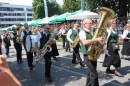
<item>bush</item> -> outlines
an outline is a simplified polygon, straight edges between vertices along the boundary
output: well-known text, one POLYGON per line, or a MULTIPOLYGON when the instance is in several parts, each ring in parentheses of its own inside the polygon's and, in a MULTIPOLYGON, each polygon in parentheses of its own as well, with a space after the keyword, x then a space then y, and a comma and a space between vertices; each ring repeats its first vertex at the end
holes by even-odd
POLYGON ((62 42, 62 38, 60 36, 58 40, 55 41, 58 42, 62 42))

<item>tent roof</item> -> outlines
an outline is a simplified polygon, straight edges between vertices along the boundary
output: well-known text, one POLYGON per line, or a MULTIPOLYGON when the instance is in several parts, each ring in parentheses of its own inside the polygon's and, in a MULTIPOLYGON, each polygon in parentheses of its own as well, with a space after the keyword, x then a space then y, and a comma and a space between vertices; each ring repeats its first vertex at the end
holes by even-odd
POLYGON ((66 18, 66 20, 83 20, 85 18, 89 18, 93 19, 94 18, 98 18, 99 17, 97 13, 92 12, 88 11, 85 11, 78 13, 74 15, 72 15, 66 18))

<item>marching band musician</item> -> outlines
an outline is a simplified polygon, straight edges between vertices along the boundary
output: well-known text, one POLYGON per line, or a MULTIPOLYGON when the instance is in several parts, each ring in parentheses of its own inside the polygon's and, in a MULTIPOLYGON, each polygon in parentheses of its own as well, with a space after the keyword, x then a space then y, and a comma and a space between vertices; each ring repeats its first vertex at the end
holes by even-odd
MULTIPOLYGON (((77 23, 75 23, 73 27, 73 29, 69 29, 68 33, 67 34, 67 40, 73 45, 75 42, 74 41, 76 37, 77 35, 78 37, 79 31, 79 24, 77 23)), ((73 47, 74 52, 73 50, 73 56, 72 63, 75 64, 79 64, 76 62, 76 58, 77 58, 79 62, 82 67, 85 67, 85 65, 80 56, 79 51, 80 44, 78 43, 74 49, 73 47)))
POLYGON ((126 24, 124 27, 124 30, 122 38, 124 39, 123 42, 123 47, 121 52, 122 56, 121 59, 124 59, 124 55, 129 56, 130 56, 130 24, 126 24))
POLYGON ((98 78, 98 74, 96 69, 97 65, 97 61, 92 61, 88 59, 88 54, 87 51, 88 53, 88 49, 89 45, 91 45, 95 43, 95 42, 99 42, 99 43, 103 44, 103 39, 99 37, 94 39, 92 39, 92 37, 91 32, 92 34, 91 30, 92 32, 91 27, 93 24, 93 23, 91 19, 85 19, 83 22, 83 31, 82 29, 79 33, 79 38, 81 41, 81 52, 83 53, 84 57, 84 61, 87 67, 88 73, 86 82, 86 86, 99 86, 98 78))
MULTIPOLYGON (((21 44, 17 42, 17 36, 18 38, 19 34, 17 34, 17 31, 15 27, 12 28, 13 33, 12 33, 11 37, 13 40, 14 46, 16 50, 17 60, 17 62, 18 64, 23 63, 21 54, 22 52, 22 48, 21 44)), ((18 28, 19 30, 19 27, 18 28)))
POLYGON ((0 34, 0 55, 2 55, 2 39, 0 34))
POLYGON ((103 67, 107 67, 106 72, 106 73, 115 73, 116 76, 123 77, 123 75, 119 72, 118 68, 121 66, 121 62, 120 57, 118 50, 113 50, 114 47, 113 47, 112 43, 117 43, 118 39, 118 35, 114 30, 114 29, 116 26, 116 20, 115 19, 111 19, 110 21, 109 19, 109 28, 107 29, 108 37, 107 35, 106 45, 104 46, 104 50, 106 47, 107 51, 108 49, 109 55, 106 54, 104 59, 103 66, 103 67), (113 72, 111 69, 110 71, 110 67, 112 64, 115 68, 115 72, 113 72))
POLYGON ((33 52, 27 52, 26 49, 25 44, 26 46, 25 42, 27 35, 32 35, 32 33, 29 29, 29 27, 27 23, 25 23, 24 26, 25 30, 21 32, 20 39, 23 43, 24 48, 26 52, 28 64, 30 70, 34 70, 32 69, 36 66, 33 65, 33 52))
POLYGON ((3 39, 6 51, 7 58, 8 56, 9 58, 9 48, 11 45, 10 41, 11 39, 10 34, 6 31, 8 30, 4 30, 3 37, 2 36, 3 39))
MULTIPOLYGON (((50 25, 45 25, 43 31, 38 33, 37 36, 36 41, 35 39, 36 43, 35 41, 36 52, 39 54, 41 54, 41 52, 38 48, 38 43, 40 40, 40 45, 41 43, 40 48, 41 49, 46 46, 43 46, 47 43, 50 37, 51 35, 52 37, 52 35, 49 30, 50 30, 51 26, 50 28, 50 25)), ((52 82, 52 79, 50 74, 51 70, 51 52, 47 52, 44 56, 45 62, 45 76, 49 82, 52 82)), ((50 41, 48 45, 51 45, 56 43, 56 41, 54 37, 51 42, 50 41)))
MULTIPOLYGON (((57 57, 55 56, 59 56, 59 54, 56 43, 54 43, 51 45, 52 49, 52 57, 55 58, 53 59, 57 61, 57 57)), ((55 29, 54 31, 54 26, 52 24, 50 31, 55 38, 56 39, 58 35, 58 33, 57 33, 55 29)))

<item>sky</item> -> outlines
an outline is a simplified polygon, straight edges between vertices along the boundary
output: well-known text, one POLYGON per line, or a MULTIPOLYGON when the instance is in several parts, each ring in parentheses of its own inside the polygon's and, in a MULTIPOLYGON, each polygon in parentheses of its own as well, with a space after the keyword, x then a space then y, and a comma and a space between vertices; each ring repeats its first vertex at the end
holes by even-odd
MULTIPOLYGON (((23 5, 27 5, 32 6, 32 4, 33 0, 0 0, 0 2, 8 3, 12 4, 23 5)), ((63 5, 63 0, 56 0, 58 4, 59 3, 61 5, 63 5)))

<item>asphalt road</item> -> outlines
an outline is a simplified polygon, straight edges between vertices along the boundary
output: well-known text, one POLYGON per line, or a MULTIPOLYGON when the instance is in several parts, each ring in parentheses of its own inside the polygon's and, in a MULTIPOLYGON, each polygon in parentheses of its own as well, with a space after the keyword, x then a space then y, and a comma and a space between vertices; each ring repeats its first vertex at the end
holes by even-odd
MULTIPOLYGON (((22 56, 24 63, 22 64, 17 64, 16 57, 16 52, 14 48, 13 43, 11 43, 12 45, 10 48, 10 57, 6 58, 8 62, 9 66, 11 70, 18 79, 19 79, 23 86, 85 86, 86 80, 87 71, 87 67, 82 68, 79 64, 75 65, 71 63, 72 55, 72 53, 66 52, 65 51, 62 47, 62 43, 60 42, 57 43, 60 55, 58 57, 56 62, 52 57, 51 77, 52 75, 53 82, 51 82, 51 83, 47 81, 44 75, 45 65, 44 60, 43 58, 39 63, 35 63, 34 61, 35 69, 31 71, 30 71, 27 65, 26 52, 25 54, 24 48, 22 52, 22 56)), ((130 62, 130 58, 126 56, 125 55, 126 60, 121 59, 121 67, 119 70, 124 76, 125 77, 120 77, 116 76, 113 74, 106 74, 105 72, 106 68, 102 67, 102 62, 104 58, 104 54, 102 54, 99 59, 98 62, 97 67, 99 79, 99 82, 100 86, 130 86, 130 65, 129 67, 130 62)), ((111 66, 111 69, 114 70, 114 67, 111 66)), ((83 56, 81 53, 81 57, 83 56)))

